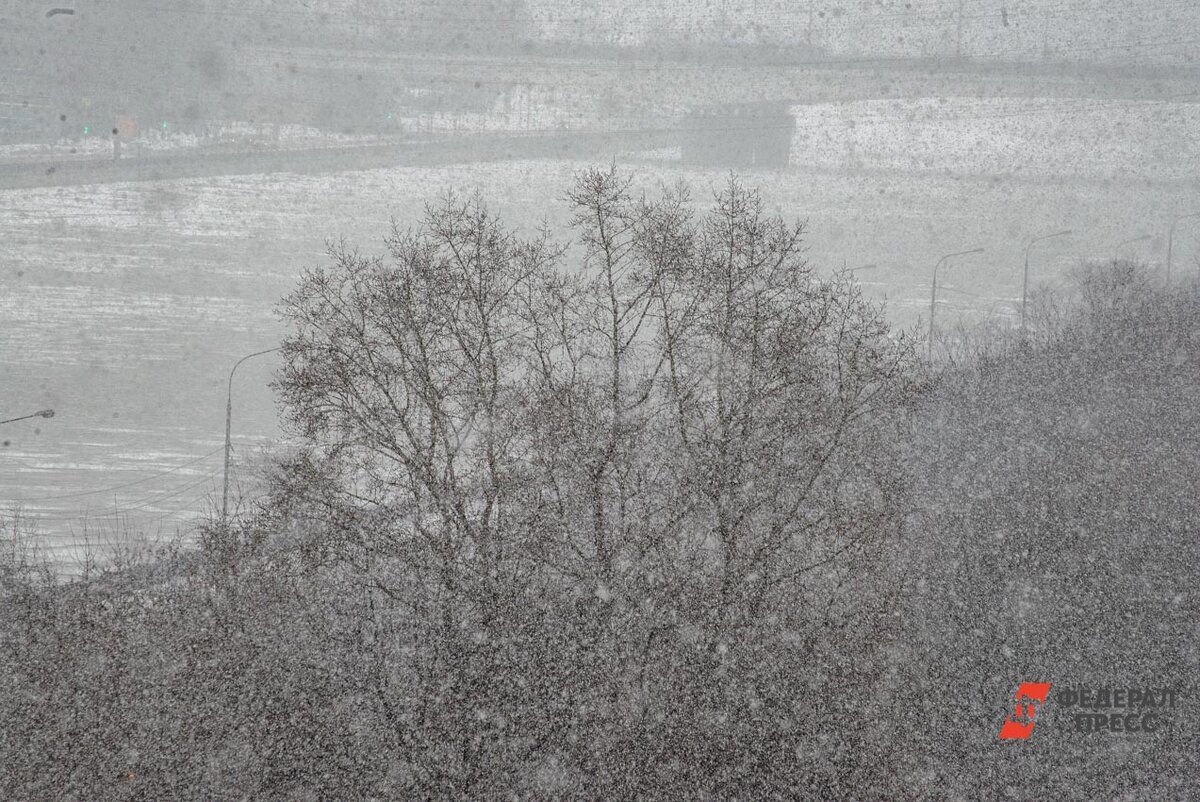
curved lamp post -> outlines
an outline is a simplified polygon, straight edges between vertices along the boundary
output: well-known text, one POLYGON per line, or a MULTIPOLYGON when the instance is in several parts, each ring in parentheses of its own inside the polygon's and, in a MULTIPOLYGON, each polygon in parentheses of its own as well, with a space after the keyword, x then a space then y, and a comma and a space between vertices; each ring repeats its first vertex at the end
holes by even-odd
POLYGON ((1172 263, 1173 235, 1177 224, 1183 220, 1200 217, 1200 212, 1196 212, 1175 217, 1170 224, 1168 232, 1168 244, 1166 266, 1166 278, 1169 283, 1171 273, 1172 263))
POLYGON ((50 418, 54 417, 55 413, 53 409, 46 409, 27 415, 1 421, 0 424, 5 424, 37 417, 46 418, 50 418))
POLYGON ((1028 244, 1025 251, 1022 298, 1021 309, 1021 318, 1020 328, 1023 333, 1026 325, 1026 309, 1029 275, 1029 255, 1031 247, 1038 242, 1049 239, 1070 235, 1072 230, 1065 230, 1056 233, 1045 235, 1032 239, 1028 244))
POLYGON ((1118 243, 1114 249, 1114 261, 1118 260, 1120 255, 1120 251, 1123 246, 1136 242, 1140 242, 1148 240, 1151 238, 1149 234, 1144 234, 1139 236, 1124 240, 1118 243))
POLYGON ((232 382, 237 368, 244 362, 252 358, 281 350, 280 346, 246 355, 235 363, 229 374, 227 398, 224 460, 223 494, 222 499, 222 514, 221 519, 224 526, 228 521, 229 470, 231 455, 231 427, 232 405, 232 382))
POLYGON ((854 275, 859 271, 866 271, 879 269, 879 265, 874 263, 870 263, 851 268, 846 266, 845 260, 843 260, 842 274, 854 275))
POLYGON ((949 254, 942 257, 934 267, 931 293, 930 322, 930 329, 928 341, 927 359, 932 364, 932 350, 935 331, 934 325, 935 321, 937 278, 938 270, 944 262, 954 257, 984 252, 984 248, 978 248, 949 254))

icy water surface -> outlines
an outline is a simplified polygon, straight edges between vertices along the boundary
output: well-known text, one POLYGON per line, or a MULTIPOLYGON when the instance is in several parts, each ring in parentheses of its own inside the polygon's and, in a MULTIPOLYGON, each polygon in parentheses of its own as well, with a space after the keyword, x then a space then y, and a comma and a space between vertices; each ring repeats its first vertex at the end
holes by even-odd
MULTIPOLYGON (((393 217, 405 221, 447 189, 481 192, 510 223, 529 230, 545 218, 558 223, 567 217, 562 199, 578 162, 527 161, 432 168, 359 171, 322 175, 283 174, 0 191, 0 419, 52 407, 57 416, 5 425, 0 433, 0 503, 36 515, 49 542, 61 547, 78 541, 84 529, 124 522, 149 533, 168 533, 219 502, 226 379, 238 357, 277 345, 282 332, 272 310, 303 267, 321 262, 326 239, 340 237, 376 253, 393 217)), ((1011 318, 1019 300, 1024 249, 1030 237, 1069 228, 1075 235, 1039 244, 1032 255, 1033 281, 1056 280, 1083 258, 1138 258, 1161 268, 1170 216, 1200 210, 1198 177, 1164 165, 1195 164, 1197 106, 1152 104, 1088 105, 958 100, 952 114, 915 102, 875 102, 800 108, 791 169, 743 174, 744 182, 760 188, 769 208, 809 221, 810 258, 820 271, 875 266, 857 273, 871 295, 888 303, 890 316, 902 326, 928 315, 929 271, 942 254, 980 247, 987 252, 947 265, 938 313, 944 322, 960 316, 1011 318), (1105 126, 1105 148, 1090 148, 1097 125, 1105 126)), ((246 464, 279 430, 268 383, 276 359, 270 354, 242 365, 234 382, 236 464, 246 464)), ((628 161, 642 187, 685 178, 703 203, 725 174, 684 169, 667 152, 628 161)), ((1184 224, 1175 243, 1175 270, 1197 272, 1197 232, 1184 224)))

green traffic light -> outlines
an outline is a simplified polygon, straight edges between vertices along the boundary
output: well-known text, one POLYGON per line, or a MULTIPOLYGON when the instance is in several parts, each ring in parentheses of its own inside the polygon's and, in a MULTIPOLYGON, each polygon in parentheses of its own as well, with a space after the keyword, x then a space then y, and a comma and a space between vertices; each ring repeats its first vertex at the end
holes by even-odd
POLYGON ((90 128, 91 127, 85 126, 83 129, 83 133, 85 136, 89 134, 90 128))

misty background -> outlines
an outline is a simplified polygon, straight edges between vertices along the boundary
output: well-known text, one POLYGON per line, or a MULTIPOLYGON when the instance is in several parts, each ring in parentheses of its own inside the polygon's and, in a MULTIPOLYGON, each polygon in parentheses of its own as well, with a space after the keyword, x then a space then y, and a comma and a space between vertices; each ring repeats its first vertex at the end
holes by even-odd
MULTIPOLYGON (((404 222, 446 189, 480 190, 523 228, 562 213, 553 203, 584 165, 616 160, 646 188, 683 179, 711 189, 735 169, 751 176, 774 210, 809 221, 808 255, 821 270, 850 269, 899 326, 928 320, 929 270, 941 254, 982 247, 943 275, 943 320, 1014 321, 1025 249, 1031 238, 1069 228, 1075 233, 1034 248, 1034 280, 1052 282, 1083 260, 1121 256, 1164 267, 1169 225, 1197 206, 1199 9, 1189 2, 813 2, 632 3, 466 2, 189 3, 121 1, 55 5, 6 2, 0 9, 0 255, 4 411, 10 416, 52 407, 58 415, 6 427, 0 487, 5 503, 32 513, 54 547, 77 543, 82 521, 128 521, 150 533, 171 531, 219 492, 226 380, 238 357, 275 345, 281 331, 273 309, 303 267, 319 263, 330 238, 376 248, 392 217, 404 222)), ((269 355, 241 366, 234 387, 234 476, 277 431, 269 355)), ((1173 242, 1175 270, 1196 270, 1196 229, 1184 221, 1173 242)))

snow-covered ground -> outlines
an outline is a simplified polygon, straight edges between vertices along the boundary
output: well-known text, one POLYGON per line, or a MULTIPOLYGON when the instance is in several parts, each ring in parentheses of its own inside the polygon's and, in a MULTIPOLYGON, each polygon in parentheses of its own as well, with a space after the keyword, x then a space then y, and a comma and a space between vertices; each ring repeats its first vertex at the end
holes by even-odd
POLYGON ((825 168, 846 167, 907 171, 930 170, 1035 177, 1155 178, 1159 179, 1200 178, 1200 136, 1200 99, 1200 95, 1185 102, 1143 102, 1081 99, 1002 99, 938 98, 866 101, 793 107, 797 128, 793 143, 792 163, 825 168))

